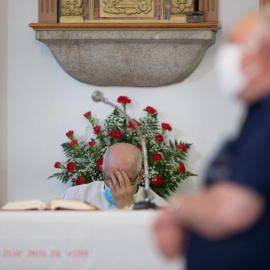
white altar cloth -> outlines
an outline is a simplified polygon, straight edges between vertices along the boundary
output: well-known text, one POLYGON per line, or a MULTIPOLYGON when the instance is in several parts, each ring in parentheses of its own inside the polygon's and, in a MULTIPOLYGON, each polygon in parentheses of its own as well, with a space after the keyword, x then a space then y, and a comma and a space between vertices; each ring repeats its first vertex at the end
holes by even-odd
POLYGON ((184 260, 180 258, 173 261, 167 261, 159 252, 156 247, 152 230, 152 224, 157 215, 156 211, 147 210, 143 211, 95 211, 91 212, 73 211, 38 211, 8 212, 0 211, 0 270, 24 269, 31 270, 52 270, 56 269, 73 270, 115 270, 179 270, 184 269, 184 260))

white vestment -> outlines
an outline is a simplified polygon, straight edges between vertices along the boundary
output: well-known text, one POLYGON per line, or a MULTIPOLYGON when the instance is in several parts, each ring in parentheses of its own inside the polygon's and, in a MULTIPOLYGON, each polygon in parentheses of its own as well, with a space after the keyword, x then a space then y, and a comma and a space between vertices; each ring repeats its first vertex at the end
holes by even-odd
MULTIPOLYGON (((104 182, 102 181, 96 181, 89 184, 85 184, 68 188, 64 193, 62 197, 63 199, 72 200, 82 200, 90 202, 96 206, 100 209, 104 210, 113 209, 117 209, 117 206, 114 205, 109 202, 104 195, 104 182)), ((161 207, 168 206, 168 203, 162 198, 150 189, 150 195, 153 199, 152 200, 156 205, 161 207)), ((143 200, 144 198, 144 189, 140 186, 138 190, 134 196, 134 202, 138 202, 143 200)))

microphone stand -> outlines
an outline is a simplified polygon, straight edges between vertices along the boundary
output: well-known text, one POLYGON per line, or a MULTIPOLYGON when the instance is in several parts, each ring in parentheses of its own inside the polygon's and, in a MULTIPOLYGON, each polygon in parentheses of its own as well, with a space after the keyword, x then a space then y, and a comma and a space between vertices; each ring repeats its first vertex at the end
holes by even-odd
POLYGON ((92 95, 92 99, 96 102, 100 102, 100 101, 111 106, 125 116, 135 127, 137 133, 139 137, 141 143, 143 156, 144 166, 145 177, 144 196, 144 200, 136 203, 134 203, 133 209, 135 210, 148 209, 155 209, 157 208, 156 204, 151 201, 152 198, 149 192, 150 188, 149 187, 149 171, 146 145, 142 135, 141 129, 140 128, 134 120, 130 118, 126 112, 118 107, 118 106, 114 104, 104 97, 102 93, 99 91, 94 91, 92 95))

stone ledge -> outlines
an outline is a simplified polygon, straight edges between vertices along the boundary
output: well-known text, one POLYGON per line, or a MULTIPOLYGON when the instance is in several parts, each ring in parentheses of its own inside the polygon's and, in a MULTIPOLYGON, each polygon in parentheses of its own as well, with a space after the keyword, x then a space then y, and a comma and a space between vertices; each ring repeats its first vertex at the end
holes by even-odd
POLYGON ((122 86, 145 87, 157 87, 181 82, 189 76, 196 68, 203 58, 207 49, 215 43, 215 31, 211 30, 135 30, 66 30, 36 30, 36 38, 48 46, 56 59, 63 69, 72 77, 82 82, 93 85, 102 86, 122 86))

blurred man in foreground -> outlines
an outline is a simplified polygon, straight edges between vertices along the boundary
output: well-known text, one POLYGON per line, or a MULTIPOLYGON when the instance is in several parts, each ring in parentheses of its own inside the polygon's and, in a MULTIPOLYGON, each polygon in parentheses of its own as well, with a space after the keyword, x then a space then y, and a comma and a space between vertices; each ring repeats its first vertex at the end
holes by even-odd
POLYGON ((206 177, 207 188, 198 194, 183 197, 174 201, 169 208, 161 213, 154 226, 158 246, 167 258, 174 258, 180 254, 187 254, 187 269, 225 270, 251 270, 270 269, 270 211, 269 207, 270 195, 270 28, 269 17, 256 14, 252 14, 243 18, 231 29, 229 42, 222 49, 218 58, 217 70, 222 78, 223 90, 232 95, 236 96, 248 105, 249 109, 245 123, 238 139, 225 145, 209 167, 206 177))
MULTIPOLYGON (((134 145, 126 143, 118 143, 109 147, 105 153, 102 169, 104 181, 98 181, 91 183, 68 188, 63 195, 63 199, 76 200, 83 200, 91 202, 99 208, 104 210, 128 207, 132 207, 134 202, 142 201, 144 198, 144 189, 138 185, 143 178, 144 172, 142 169, 142 155, 139 149, 134 145)), ((160 206, 167 206, 167 202, 155 193, 150 190, 150 194, 153 198, 153 202, 160 206)))

